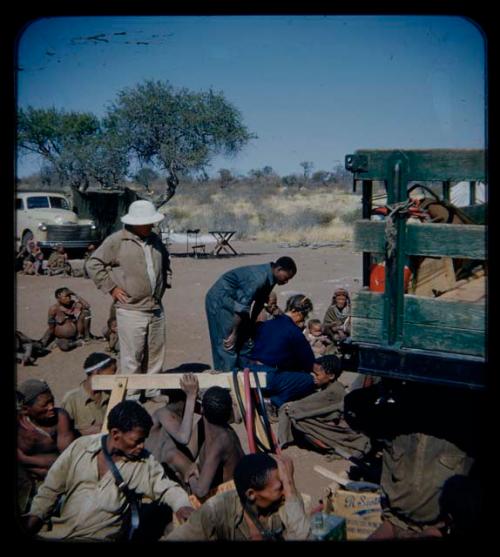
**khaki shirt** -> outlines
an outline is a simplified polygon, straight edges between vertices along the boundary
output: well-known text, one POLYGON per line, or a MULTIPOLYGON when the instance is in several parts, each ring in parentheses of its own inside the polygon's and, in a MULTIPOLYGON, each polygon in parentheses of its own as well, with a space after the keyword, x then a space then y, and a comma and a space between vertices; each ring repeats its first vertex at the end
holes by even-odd
POLYGON ((75 429, 80 431, 96 424, 103 424, 110 395, 102 390, 100 403, 95 401, 84 387, 82 382, 79 387, 68 392, 63 399, 61 405, 68 413, 73 421, 75 429))
POLYGON ((388 499, 389 507, 384 513, 384 517, 397 526, 407 528, 412 525, 429 525, 435 523, 440 517, 439 497, 446 480, 457 473, 467 475, 474 460, 450 441, 421 433, 400 434, 384 447, 381 481, 381 485, 388 499))
MULTIPOLYGON (((45 521, 50 517, 55 508, 60 495, 65 495, 59 517, 51 517, 52 530, 40 533, 44 538, 57 539, 81 538, 111 541, 120 537, 129 506, 124 494, 117 488, 112 473, 108 470, 99 480, 97 455, 101 448, 101 433, 78 438, 65 450, 53 464, 32 503, 29 513, 45 521)), ((146 496, 153 501, 168 505, 175 512, 181 507, 191 507, 186 493, 178 484, 167 478, 161 465, 151 454, 145 451, 143 458, 135 461, 129 460, 119 460, 116 465, 128 487, 140 495, 146 496)))
MULTIPOLYGON (((192 514, 187 522, 174 529, 167 537, 167 541, 203 541, 224 540, 239 541, 250 540, 250 531, 248 525, 243 516, 243 508, 236 491, 232 490, 215 496, 209 499, 197 510, 192 514)), ((274 530, 281 529, 284 540, 303 540, 308 539, 310 531, 310 522, 304 511, 303 501, 300 496, 294 496, 287 499, 277 512, 273 513, 269 518, 267 528, 274 530)))
POLYGON ((127 229, 122 229, 106 238, 101 245, 88 260, 86 264, 87 272, 98 288, 106 293, 110 293, 115 287, 122 288, 128 295, 130 299, 127 303, 116 302, 116 308, 140 311, 149 311, 159 309, 161 305, 161 300, 166 288, 167 274, 170 270, 170 262, 168 253, 164 245, 156 234, 152 233, 145 242, 127 229))

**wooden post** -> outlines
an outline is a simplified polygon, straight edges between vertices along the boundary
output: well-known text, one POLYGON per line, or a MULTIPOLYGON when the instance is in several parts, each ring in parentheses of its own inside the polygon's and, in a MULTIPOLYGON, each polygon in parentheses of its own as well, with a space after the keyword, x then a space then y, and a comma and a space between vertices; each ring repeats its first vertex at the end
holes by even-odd
POLYGON ((123 400, 126 394, 128 380, 126 376, 121 379, 118 375, 116 383, 111 392, 111 395, 108 404, 105 418, 102 426, 101 433, 107 433, 107 420, 110 410, 115 406, 123 400))

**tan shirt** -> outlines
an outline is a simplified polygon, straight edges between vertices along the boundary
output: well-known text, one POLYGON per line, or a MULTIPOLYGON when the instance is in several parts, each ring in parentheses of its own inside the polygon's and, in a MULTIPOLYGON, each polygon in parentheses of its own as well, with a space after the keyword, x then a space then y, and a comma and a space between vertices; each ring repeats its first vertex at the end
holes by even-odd
POLYGON ((110 397, 109 393, 101 391, 101 398, 99 402, 94 401, 91 396, 85 389, 82 382, 79 387, 66 393, 62 401, 61 405, 68 413, 73 421, 74 427, 81 432, 81 430, 97 424, 102 424, 105 418, 107 406, 110 397))
POLYGON ((107 237, 101 245, 88 260, 86 266, 87 272, 98 288, 109 294, 114 287, 121 287, 131 299, 126 303, 116 302, 116 308, 143 311, 149 311, 161 308, 161 300, 166 288, 167 274, 170 270, 170 262, 168 253, 160 238, 155 234, 151 234, 146 243, 127 229, 123 229, 107 237))
MULTIPOLYGON (((112 474, 109 470, 99 480, 98 473, 97 453, 101 450, 101 433, 78 438, 62 453, 52 466, 31 505, 30 513, 45 521, 50 517, 57 504, 58 496, 64 494, 65 498, 59 516, 51 518, 52 530, 40 533, 44 538, 57 539, 67 539, 82 538, 111 541, 119 537, 129 508, 126 498, 116 485, 112 474)), ((186 492, 176 483, 167 478, 161 465, 151 454, 145 451, 144 457, 136 461, 121 460, 115 463, 126 484, 139 495, 147 496, 151 500, 170 506, 174 512, 184 506, 191 507, 186 492)))
MULTIPOLYGON (((197 510, 192 514, 187 522, 174 529, 167 537, 167 541, 203 541, 224 540, 239 541, 250 540, 250 531, 247 523, 243 516, 243 508, 236 491, 232 490, 215 496, 209 499, 197 510)), ((300 496, 294 496, 287 499, 277 512, 273 513, 268 520, 267 528, 274 530, 281 529, 283 538, 287 540, 303 540, 308 539, 310 531, 310 522, 304 510, 303 502, 300 496)))

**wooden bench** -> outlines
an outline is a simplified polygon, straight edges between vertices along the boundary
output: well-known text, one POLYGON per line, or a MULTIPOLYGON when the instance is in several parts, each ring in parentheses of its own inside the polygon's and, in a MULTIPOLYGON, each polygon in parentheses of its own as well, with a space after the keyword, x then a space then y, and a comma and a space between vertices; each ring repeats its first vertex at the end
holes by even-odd
MULTIPOLYGON (((181 389, 180 384, 180 380, 185 373, 159 373, 161 374, 105 375, 100 375, 92 377, 92 389, 98 391, 103 390, 112 392, 109 400, 105 417, 102 428, 103 433, 107 432, 107 419, 110 411, 115 405, 124 400, 127 389, 137 390, 152 389, 181 389)), ((233 390, 232 373, 228 372, 204 372, 195 374, 197 378, 200 389, 206 389, 212 386, 220 386, 233 390)), ((265 388, 266 384, 266 372, 258 372, 257 374, 261 388, 265 388)), ((255 388, 255 380, 252 373, 250 376, 250 387, 255 388)))

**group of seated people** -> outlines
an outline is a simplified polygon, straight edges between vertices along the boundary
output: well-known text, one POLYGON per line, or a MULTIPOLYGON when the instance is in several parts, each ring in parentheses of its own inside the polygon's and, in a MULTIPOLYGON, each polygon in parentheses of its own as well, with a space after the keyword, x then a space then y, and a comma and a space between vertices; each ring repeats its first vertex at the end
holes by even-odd
POLYGON ((65 353, 93 340, 107 340, 107 349, 115 356, 119 351, 119 341, 117 328, 115 304, 111 305, 109 317, 102 332, 102 336, 91 334, 91 323, 92 317, 90 304, 79 295, 66 287, 62 287, 55 290, 54 295, 56 303, 50 306, 48 312, 48 326, 42 337, 38 340, 29 337, 20 331, 16 331, 16 360, 23 365, 33 365, 38 357, 43 356, 50 352, 52 346, 56 346, 65 353))
POLYGON ((183 375, 180 390, 171 390, 168 404, 150 415, 138 401, 126 400, 113 407, 107 418, 107 436, 101 434, 109 396, 92 389, 93 376, 116 373, 116 360, 105 353, 92 353, 84 363, 85 378, 79 387, 65 394, 60 408, 56 408, 49 384, 36 378, 28 380, 18 386, 18 506, 26 529, 47 539, 89 540, 110 540, 127 539, 128 526, 126 508, 132 497, 146 500, 138 514, 162 525, 161 535, 170 540, 187 540, 308 539, 309 521, 294 483, 292 462, 287 457, 264 454, 245 455, 238 437, 230 424, 233 419, 233 405, 228 389, 214 386, 206 390, 200 400, 197 377, 192 374, 183 375), (106 461, 110 457, 127 485, 127 491, 117 490, 110 473, 113 466, 106 461), (172 529, 168 508, 174 513, 176 523, 189 522, 172 529))
MULTIPOLYGON (((279 309, 276 298, 271 297, 255 330, 252 348, 246 367, 266 373, 265 395, 269 412, 278 422, 279 455, 263 453, 246 454, 232 425, 238 418, 229 389, 212 386, 201 393, 196 375, 189 372, 182 377, 179 389, 168 390, 168 403, 150 415, 138 401, 126 400, 114 406, 106 418, 109 395, 92 389, 93 376, 116 373, 117 361, 107 353, 93 353, 84 362, 85 380, 65 395, 59 409, 47 383, 33 378, 18 386, 18 483, 19 507, 26 529, 48 539, 101 540, 137 539, 194 540, 303 540, 311 538, 310 518, 294 482, 292 460, 280 451, 291 444, 359 462, 373 450, 373 441, 382 454, 381 484, 390 499, 381 527, 372 535, 373 540, 400 537, 438 537, 443 536, 442 505, 448 504, 448 516, 456 512, 455 490, 441 490, 448 479, 463 479, 475 495, 476 485, 467 477, 474 460, 469 455, 474 452, 455 439, 445 440, 442 432, 429 427, 424 430, 405 424, 401 416, 418 416, 417 402, 425 398, 431 407, 429 390, 406 387, 386 391, 383 381, 369 389, 356 389, 346 396, 345 387, 338 380, 343 370, 339 346, 349 335, 349 294, 343 289, 337 289, 319 334, 331 340, 323 354, 317 357, 303 327, 314 305, 303 293, 288 297, 284 310, 279 309), (423 456, 433 481, 418 489, 411 488, 422 479, 422 467, 415 455, 423 456), (137 530, 134 526, 134 510, 141 519, 137 530), (376 430, 376 422, 384 423, 384 433, 376 430), (152 535, 146 526, 159 525, 152 535), (105 422, 108 434, 101 433, 105 422)), ((65 317, 69 302, 84 312, 87 302, 67 291, 58 293, 65 317)), ((446 394, 447 416, 454 416, 463 403, 446 394)), ((55 326, 65 326, 57 317, 60 307, 53 310, 55 326)), ((435 409, 444 406, 436 396, 435 409)), ((444 423, 441 414, 432 425, 444 423)))
MULTIPOLYGON (((22 245, 16 255, 16 271, 26 275, 69 276, 80 276, 88 277, 84 265, 80 273, 73 269, 68 257, 68 254, 62 244, 56 244, 46 260, 43 252, 36 240, 32 239, 22 245)), ((89 258, 96 248, 95 244, 90 244, 87 248, 84 257, 84 262, 89 258)))

